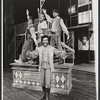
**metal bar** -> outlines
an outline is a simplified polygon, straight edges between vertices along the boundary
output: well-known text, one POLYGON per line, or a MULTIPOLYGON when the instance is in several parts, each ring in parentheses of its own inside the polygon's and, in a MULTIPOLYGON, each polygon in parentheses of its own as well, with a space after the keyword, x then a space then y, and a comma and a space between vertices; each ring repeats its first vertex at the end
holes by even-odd
POLYGON ((77 17, 79 15, 72 15, 74 16, 70 16, 73 17, 77 17))
POLYGON ((60 0, 58 0, 58 4, 59 14, 60 16, 60 0))
POLYGON ((6 35, 7 31, 6 33, 7 30, 6 25, 7 25, 6 21, 8 20, 6 20, 7 14, 6 15, 7 6, 6 8, 7 4, 6 0, 4 0, 4 5, 5 3, 4 7, 5 9, 4 22, 5 20, 4 28, 5 26, 5 30, 4 33, 5 31, 4 36, 5 40, 3 40, 5 44, 4 43, 5 47, 4 45, 5 48, 4 53, 4 58, 5 62, 3 62, 5 66, 6 69, 7 65, 7 41, 6 37, 7 39, 6 35))
POLYGON ((88 24, 84 24, 86 25, 81 25, 70 27, 67 28, 70 29, 71 29, 83 27, 88 27, 90 25, 88 24))
POLYGON ((89 42, 89 64, 90 62, 90 30, 89 32, 90 24, 90 11, 89 13, 90 9, 90 5, 88 1, 88 6, 89 18, 89 25, 88 30, 89 42))
POLYGON ((40 8, 39 13, 41 10, 41 0, 40 1, 40 8))
MULTIPOLYGON (((73 31, 72 35, 73 47, 74 50, 74 33, 73 31)), ((73 54, 73 64, 74 64, 75 52, 73 54)))
MULTIPOLYGON (((64 35, 65 35, 63 31, 63 42, 65 43, 65 36, 64 35)), ((65 58, 64 60, 64 65, 65 63, 65 58)), ((64 46, 64 50, 65 52, 65 48, 64 46)))
POLYGON ((14 38, 15 36, 14 43, 14 57, 16 60, 16 27, 14 27, 14 38))

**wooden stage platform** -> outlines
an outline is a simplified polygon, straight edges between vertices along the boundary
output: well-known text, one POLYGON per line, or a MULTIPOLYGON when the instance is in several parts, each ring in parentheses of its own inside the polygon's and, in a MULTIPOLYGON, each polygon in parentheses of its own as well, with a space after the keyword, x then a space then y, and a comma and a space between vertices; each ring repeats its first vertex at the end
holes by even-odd
MULTIPOLYGON (((51 93, 50 96, 50 100, 96 100, 96 92, 95 87, 96 89, 95 82, 95 74, 94 72, 90 72, 82 70, 78 70, 78 67, 75 65, 74 69, 72 71, 72 82, 73 86, 71 91, 69 95, 65 94, 51 93)), ((40 91, 25 89, 21 89, 12 87, 13 79, 12 70, 6 71, 6 69, 3 73, 3 100, 40 100, 38 99, 42 96, 42 92, 40 91)))

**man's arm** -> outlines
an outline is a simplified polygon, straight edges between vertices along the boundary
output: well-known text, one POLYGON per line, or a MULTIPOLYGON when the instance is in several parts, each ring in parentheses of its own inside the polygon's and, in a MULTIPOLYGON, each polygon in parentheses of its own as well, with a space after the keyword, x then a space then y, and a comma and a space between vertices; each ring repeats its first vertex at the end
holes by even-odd
POLYGON ((47 14, 45 9, 42 10, 48 22, 52 23, 53 22, 53 18, 52 18, 47 14))
POLYGON ((27 20, 29 20, 29 18, 30 18, 28 9, 26 10, 27 20))
POLYGON ((66 32, 67 38, 68 40, 69 38, 69 32, 65 24, 64 23, 63 19, 60 19, 60 24, 62 29, 65 34, 66 32))

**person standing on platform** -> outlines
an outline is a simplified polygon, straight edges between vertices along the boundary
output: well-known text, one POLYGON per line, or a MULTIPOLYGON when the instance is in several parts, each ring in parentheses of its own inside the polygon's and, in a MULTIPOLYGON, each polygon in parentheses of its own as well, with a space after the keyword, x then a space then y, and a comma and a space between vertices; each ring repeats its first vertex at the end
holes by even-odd
POLYGON ((43 12, 48 22, 50 22, 52 24, 51 31, 51 39, 50 44, 55 47, 55 43, 56 43, 58 50, 62 50, 61 43, 61 31, 62 29, 65 34, 66 32, 67 38, 68 40, 69 38, 69 34, 67 33, 69 33, 66 26, 65 25, 63 19, 59 17, 59 13, 58 10, 53 10, 53 17, 55 18, 52 18, 47 14, 45 9, 43 9, 43 12))
POLYGON ((26 57, 29 59, 34 59, 38 57, 39 55, 39 69, 41 80, 41 84, 43 91, 44 94, 43 95, 41 99, 39 100, 51 100, 49 99, 50 87, 51 89, 52 76, 51 76, 53 71, 55 70, 54 67, 53 63, 53 59, 54 55, 59 56, 63 58, 65 58, 67 54, 66 53, 65 51, 60 51, 55 48, 54 47, 49 45, 49 39, 47 35, 43 35, 45 36, 42 36, 41 40, 42 42, 42 46, 37 48, 37 49, 31 52, 29 50, 26 54, 26 57))
POLYGON ((38 42, 40 47, 42 45, 41 41, 41 37, 44 35, 47 35, 47 24, 46 20, 43 19, 45 19, 44 14, 40 13, 39 15, 39 19, 38 30, 38 42))
POLYGON ((33 24, 33 19, 30 15, 29 17, 29 12, 27 9, 26 15, 27 13, 28 25, 28 26, 25 33, 25 37, 24 46, 23 44, 21 55, 20 55, 18 60, 15 59, 14 61, 17 63, 20 63, 28 61, 27 60, 25 56, 27 51, 30 50, 30 51, 35 50, 36 45, 37 47, 37 42, 36 38, 35 31, 33 24))
POLYGON ((33 23, 33 17, 31 16, 29 16, 29 12, 27 8, 26 12, 28 21, 28 26, 25 34, 27 34, 29 31, 31 33, 33 41, 34 41, 36 46, 38 46, 38 43, 36 39, 35 29, 33 23))

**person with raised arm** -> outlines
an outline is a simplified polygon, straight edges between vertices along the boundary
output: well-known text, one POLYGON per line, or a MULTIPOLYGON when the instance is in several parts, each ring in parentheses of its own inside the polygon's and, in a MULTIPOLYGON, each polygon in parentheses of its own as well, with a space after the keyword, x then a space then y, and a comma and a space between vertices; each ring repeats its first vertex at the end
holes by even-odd
POLYGON ((63 59, 67 57, 67 53, 64 51, 60 51, 52 46, 49 45, 49 39, 47 35, 45 35, 41 37, 42 44, 43 45, 39 47, 35 50, 31 52, 32 51, 28 51, 26 54, 26 57, 29 59, 34 59, 38 57, 39 55, 39 69, 38 67, 40 74, 41 84, 43 91, 44 94, 43 94, 42 98, 38 99, 41 100, 50 100, 49 97, 51 85, 52 79, 52 72, 55 71, 53 61, 54 55, 58 56, 63 58, 63 59))
POLYGON ((36 39, 35 30, 33 24, 33 17, 31 16, 29 16, 29 12, 27 9, 26 12, 28 23, 27 21, 28 25, 25 33, 25 39, 22 49, 21 53, 18 60, 15 59, 14 61, 17 63, 22 63, 27 61, 26 57, 25 56, 27 51, 30 50, 31 51, 36 49, 34 48, 38 46, 38 44, 36 39))
POLYGON ((53 10, 52 14, 53 12, 53 17, 55 18, 51 18, 46 12, 46 9, 44 9, 42 10, 48 22, 52 23, 51 32, 51 39, 50 44, 55 47, 55 43, 56 43, 58 50, 62 50, 61 43, 61 39, 60 41, 61 37, 61 33, 62 29, 63 31, 67 36, 67 39, 69 39, 69 33, 66 26, 65 26, 64 22, 62 18, 60 18, 59 13, 59 11, 57 10, 53 10))
POLYGON ((45 18, 43 13, 39 13, 39 18, 38 31, 38 40, 39 46, 43 45, 41 43, 41 38, 43 35, 47 35, 47 23, 45 19, 44 21, 45 18))

